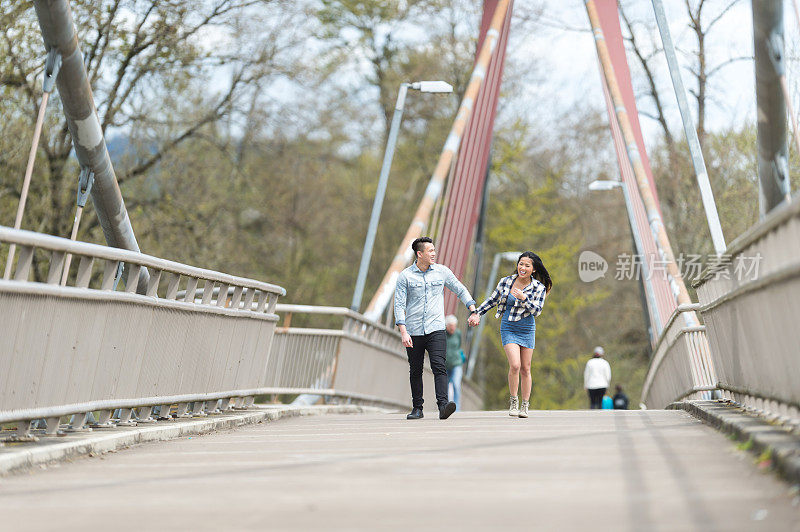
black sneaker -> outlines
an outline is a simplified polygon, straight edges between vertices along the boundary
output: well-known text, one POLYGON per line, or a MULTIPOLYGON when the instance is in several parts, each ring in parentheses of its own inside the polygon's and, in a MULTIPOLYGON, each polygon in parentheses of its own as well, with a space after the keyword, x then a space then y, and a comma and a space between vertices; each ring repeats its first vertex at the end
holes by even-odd
POLYGON ((446 419, 454 413, 456 409, 456 404, 451 401, 439 407, 439 419, 446 419))
POLYGON ((411 412, 407 415, 407 419, 411 420, 412 419, 420 419, 424 417, 423 414, 422 408, 420 408, 414 407, 411 412))

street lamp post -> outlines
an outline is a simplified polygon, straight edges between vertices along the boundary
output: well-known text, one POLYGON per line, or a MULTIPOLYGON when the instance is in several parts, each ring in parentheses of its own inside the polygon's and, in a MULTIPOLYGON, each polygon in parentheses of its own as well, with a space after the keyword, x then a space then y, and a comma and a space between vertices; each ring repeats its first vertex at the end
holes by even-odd
MULTIPOLYGON (((513 252, 500 252, 495 254, 493 259, 492 268, 488 278, 484 301, 490 297, 497 277, 500 260, 503 259, 510 261, 516 261, 520 253, 511 251, 513 252)), ((471 378, 474 371, 481 337, 485 321, 481 320, 478 326, 470 348, 469 357, 467 361, 466 377, 471 378)))
MULTIPOLYGON (((621 188, 623 194, 636 252, 641 259, 644 267, 647 271, 647 264, 648 264, 640 234, 634 217, 632 205, 627 187, 620 181, 596 180, 589 184, 589 190, 596 191, 606 191, 621 188)), ((651 329, 651 342, 661 334, 661 324, 659 311, 656 303, 654 291, 649 275, 645 273, 643 280, 646 298, 652 313, 654 323, 650 326, 655 328, 655 336, 651 329)))
POLYGON ((359 312, 366 278, 384 198, 398 134, 408 88, 428 93, 450 93, 454 90, 451 85, 443 81, 422 81, 418 82, 401 84, 393 116, 384 157, 369 224, 355 288, 350 309, 359 312))

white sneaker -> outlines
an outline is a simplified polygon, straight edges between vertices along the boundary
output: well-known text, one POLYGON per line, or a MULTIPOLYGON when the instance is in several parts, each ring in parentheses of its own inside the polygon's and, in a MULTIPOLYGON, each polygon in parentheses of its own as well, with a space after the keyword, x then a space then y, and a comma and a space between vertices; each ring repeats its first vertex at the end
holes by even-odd
POLYGON ((518 415, 521 418, 528 418, 528 414, 529 402, 530 401, 522 400, 518 415))
POLYGON ((509 416, 515 417, 519 415, 519 406, 518 397, 516 396, 510 396, 510 401, 509 416))

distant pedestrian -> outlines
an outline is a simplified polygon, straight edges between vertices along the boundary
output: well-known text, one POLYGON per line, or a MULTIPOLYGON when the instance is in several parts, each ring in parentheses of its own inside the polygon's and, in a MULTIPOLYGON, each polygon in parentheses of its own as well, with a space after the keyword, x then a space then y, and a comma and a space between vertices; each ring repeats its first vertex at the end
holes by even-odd
POLYGON ((584 373, 584 387, 588 392, 590 403, 590 409, 602 409, 602 400, 611 380, 611 368, 607 361, 603 358, 605 353, 601 346, 597 346, 594 350, 593 357, 587 362, 584 373))
POLYGON ((609 410, 613 409, 613 399, 608 395, 604 395, 602 399, 602 409, 606 409, 609 410))
POLYGON ((621 385, 616 385, 615 389, 616 392, 613 398, 613 408, 617 409, 628 410, 629 400, 628 396, 624 393, 621 385))
POLYGON ((519 256, 515 273, 501 279, 491 296, 478 307, 477 312, 469 316, 469 326, 477 326, 483 314, 493 307, 497 306, 495 317, 501 319, 500 331, 502 344, 509 363, 508 379, 510 396, 509 415, 524 418, 528 417, 529 402, 532 389, 531 362, 535 343, 535 319, 542 311, 546 296, 552 287, 551 278, 540 257, 531 251, 526 251, 519 256), (522 399, 521 404, 518 395, 520 386, 522 399))
POLYGON ((436 250, 431 238, 424 237, 413 240, 412 249, 417 260, 399 274, 396 285, 394 311, 402 342, 406 348, 410 369, 410 383, 412 398, 412 411, 407 415, 407 419, 423 419, 423 370, 424 354, 427 350, 434 379, 435 392, 440 419, 447 419, 456 409, 456 404, 448 399, 448 379, 446 367, 446 339, 443 291, 445 287, 455 293, 471 312, 475 312, 475 302, 467 289, 447 267, 436 263, 436 250))
POLYGON ((461 348, 462 336, 461 331, 457 329, 458 321, 455 315, 447 315, 445 321, 447 340, 446 364, 448 379, 448 398, 456 404, 456 411, 460 411, 461 407, 461 384, 463 373, 463 364, 465 359, 464 352, 461 348))

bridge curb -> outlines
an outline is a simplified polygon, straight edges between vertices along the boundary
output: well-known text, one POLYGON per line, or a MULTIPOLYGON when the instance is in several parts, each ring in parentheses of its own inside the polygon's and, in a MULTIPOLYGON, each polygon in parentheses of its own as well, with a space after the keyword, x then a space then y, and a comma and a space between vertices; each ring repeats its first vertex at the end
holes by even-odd
POLYGON ((758 456, 763 456, 768 453, 773 466, 784 479, 793 483, 800 483, 800 436, 784 426, 773 424, 762 418, 748 413, 737 407, 724 402, 709 401, 686 401, 673 403, 666 408, 685 411, 721 432, 735 436, 738 441, 746 444, 746 449, 758 456))
POLYGON ((164 441, 186 436, 207 434, 215 431, 294 417, 330 414, 349 414, 386 412, 381 408, 356 405, 333 405, 294 407, 290 406, 278 407, 255 405, 246 411, 211 416, 207 418, 177 419, 132 427, 117 427, 110 429, 96 429, 91 433, 71 435, 56 439, 42 439, 38 442, 7 445, 0 454, 0 477, 25 471, 35 467, 45 468, 49 465, 67 462, 77 458, 99 455, 128 448, 142 443, 164 441))

